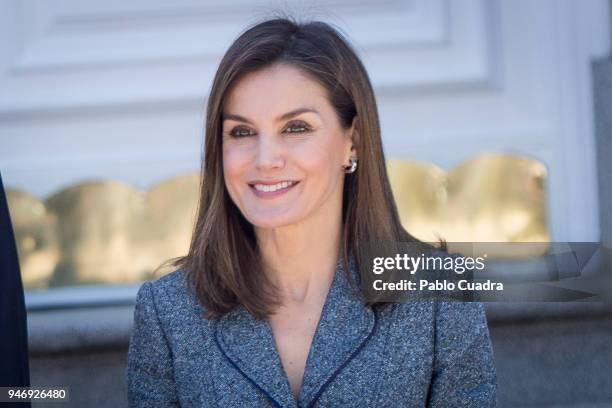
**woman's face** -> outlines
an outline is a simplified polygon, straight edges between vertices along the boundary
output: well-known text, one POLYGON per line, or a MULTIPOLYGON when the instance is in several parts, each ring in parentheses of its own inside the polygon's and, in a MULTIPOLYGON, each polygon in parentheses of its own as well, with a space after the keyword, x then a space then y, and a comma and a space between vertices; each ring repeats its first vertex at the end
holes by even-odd
POLYGON ((294 66, 283 64, 277 64, 265 69, 248 74, 238 80, 229 93, 223 108, 223 157, 224 179, 230 196, 247 220, 256 227, 273 228, 300 223, 314 216, 331 217, 340 214, 344 176, 343 165, 348 163, 351 153, 351 138, 353 129, 343 129, 323 87, 294 66))

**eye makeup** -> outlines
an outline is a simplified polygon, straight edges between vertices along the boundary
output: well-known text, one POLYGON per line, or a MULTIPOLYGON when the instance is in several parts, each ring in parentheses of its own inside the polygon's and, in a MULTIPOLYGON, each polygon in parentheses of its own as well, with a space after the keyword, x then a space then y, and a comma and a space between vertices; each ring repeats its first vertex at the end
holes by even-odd
POLYGON ((284 131, 288 133, 304 133, 312 130, 312 129, 306 122, 297 120, 299 121, 293 121, 288 124, 284 131))
MULTIPOLYGON (((294 120, 287 124, 287 126, 283 129, 283 133, 299 134, 308 132, 312 131, 312 127, 305 122, 300 120, 294 120)), ((236 138, 240 138, 252 136, 255 136, 257 133, 250 128, 243 125, 238 125, 233 128, 228 132, 229 136, 236 138)))
POLYGON ((237 126, 235 127, 228 132, 231 137, 238 138, 252 136, 254 136, 256 133, 251 129, 244 126, 237 126))

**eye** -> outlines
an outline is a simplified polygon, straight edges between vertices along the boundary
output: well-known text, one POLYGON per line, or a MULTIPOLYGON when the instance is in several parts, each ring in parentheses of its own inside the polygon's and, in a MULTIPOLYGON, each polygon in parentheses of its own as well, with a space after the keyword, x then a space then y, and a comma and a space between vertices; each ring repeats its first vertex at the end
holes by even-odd
POLYGON ((285 130, 285 132, 290 133, 303 133, 311 130, 310 126, 304 122, 300 121, 296 121, 290 123, 285 130))
POLYGON ((229 132, 230 136, 238 138, 242 137, 246 137, 255 135, 255 131, 254 133, 251 129, 241 126, 239 126, 234 128, 229 132))

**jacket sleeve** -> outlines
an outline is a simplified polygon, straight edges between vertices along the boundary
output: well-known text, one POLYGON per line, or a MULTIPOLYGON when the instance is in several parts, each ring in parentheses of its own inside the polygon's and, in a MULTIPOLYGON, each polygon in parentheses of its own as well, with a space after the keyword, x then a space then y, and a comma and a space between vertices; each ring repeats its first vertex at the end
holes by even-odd
POLYGON ((435 301, 435 341, 434 364, 427 406, 431 408, 445 407, 495 407, 497 403, 497 378, 492 347, 483 304, 479 302, 435 301))
POLYGON ((134 313, 134 326, 129 345, 127 369, 128 401, 130 407, 178 407, 179 403, 174 380, 172 354, 158 317, 151 282, 145 282, 138 291, 134 313))

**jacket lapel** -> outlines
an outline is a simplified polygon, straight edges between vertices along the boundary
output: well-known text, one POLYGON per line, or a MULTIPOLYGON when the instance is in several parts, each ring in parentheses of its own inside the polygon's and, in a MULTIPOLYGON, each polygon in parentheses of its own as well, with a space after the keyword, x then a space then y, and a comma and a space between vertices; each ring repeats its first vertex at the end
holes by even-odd
MULTIPOLYGON (((360 350, 374 330, 376 318, 374 312, 364 306, 359 297, 360 293, 350 286, 340 258, 337 263, 334 277, 319 320, 308 355, 302 384, 297 405, 291 392, 288 379, 283 369, 269 322, 254 319, 243 306, 219 319, 215 328, 215 340, 222 353, 230 362, 237 369, 276 406, 297 408, 313 406, 320 395, 342 369, 360 350)), ((360 281, 352 257, 350 272, 356 282, 360 281)))
MULTIPOLYGON (((336 273, 325 303, 322 312, 310 349, 306 364, 304 376, 299 396, 299 407, 309 407, 315 404, 318 398, 327 386, 331 382, 359 351, 375 330, 376 317, 373 311, 362 304, 359 291, 355 291, 350 285, 340 259, 336 268, 336 273)), ((352 257, 349 270, 354 281, 359 284, 360 280, 352 257)))
POLYGON ((220 318, 215 329, 215 340, 222 353, 243 376, 279 407, 297 408, 287 377, 283 369, 270 326, 266 321, 257 320, 243 307, 239 307, 234 311, 220 318))

